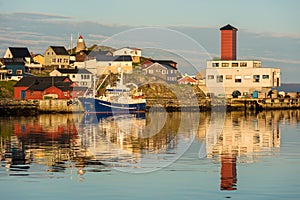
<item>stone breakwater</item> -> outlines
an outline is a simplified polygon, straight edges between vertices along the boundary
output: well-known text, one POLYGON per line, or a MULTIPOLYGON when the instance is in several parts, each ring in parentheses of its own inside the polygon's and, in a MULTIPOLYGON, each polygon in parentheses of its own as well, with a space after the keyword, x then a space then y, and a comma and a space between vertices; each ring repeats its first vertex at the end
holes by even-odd
MULTIPOLYGON (((170 112, 175 111, 209 111, 213 110, 228 111, 243 111, 247 110, 252 111, 272 110, 295 109, 300 109, 300 98, 279 98, 273 99, 267 98, 259 99, 235 98, 231 99, 213 98, 202 98, 192 99, 186 98, 180 102, 178 99, 172 98, 147 98, 147 111, 166 111, 170 112)), ((36 115, 40 113, 62 113, 83 112, 83 108, 81 104, 78 100, 22 100, 0 99, 0 116, 15 115, 36 115)))
POLYGON ((66 113, 79 112, 83 112, 83 109, 79 101, 69 100, 20 100, 4 99, 0 99, 0 116, 13 115, 36 115, 40 113, 66 113))
POLYGON ((37 103, 33 101, 21 100, 3 99, 1 99, 0 102, 0 116, 11 115, 17 116, 18 115, 34 115, 38 114, 38 107, 37 103))

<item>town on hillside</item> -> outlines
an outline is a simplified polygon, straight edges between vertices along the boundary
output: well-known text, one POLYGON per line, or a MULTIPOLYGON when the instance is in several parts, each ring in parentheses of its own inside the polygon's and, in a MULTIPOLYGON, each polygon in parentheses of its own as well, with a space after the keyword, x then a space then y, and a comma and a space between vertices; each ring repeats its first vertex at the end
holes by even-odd
POLYGON ((69 99, 78 97, 86 94, 93 87, 95 88, 94 82, 95 76, 100 80, 102 76, 116 74, 121 71, 125 74, 129 75, 136 72, 151 80, 160 81, 170 84, 187 85, 196 86, 206 98, 216 97, 225 98, 256 98, 299 97, 299 93, 287 91, 288 93, 276 91, 276 87, 280 87, 280 69, 276 68, 264 68, 260 60, 243 60, 237 59, 237 54, 236 41, 238 29, 229 24, 220 28, 220 35, 221 39, 220 50, 220 59, 207 60, 207 65, 204 73, 192 74, 182 74, 178 69, 176 60, 148 58, 143 57, 141 48, 135 47, 123 47, 118 49, 108 48, 104 49, 96 45, 89 48, 86 45, 82 34, 78 38, 77 43, 75 48, 67 49, 63 46, 50 46, 42 53, 31 52, 27 47, 7 47, 3 57, 0 60, 0 82, 9 81, 15 81, 14 88, 13 98, 17 100, 69 99))

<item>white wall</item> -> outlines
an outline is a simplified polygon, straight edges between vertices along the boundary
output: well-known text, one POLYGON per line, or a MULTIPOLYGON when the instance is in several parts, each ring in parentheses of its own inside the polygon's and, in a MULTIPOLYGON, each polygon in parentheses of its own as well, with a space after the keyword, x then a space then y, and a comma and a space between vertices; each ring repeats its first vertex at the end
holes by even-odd
POLYGON ((231 95, 234 90, 239 90, 242 94, 245 92, 249 94, 256 90, 257 91, 269 90, 271 88, 277 85, 277 77, 280 81, 280 69, 272 68, 264 68, 260 67, 262 62, 256 61, 208 61, 206 71, 206 85, 208 89, 211 93, 215 93, 216 95, 221 94, 231 95), (231 63, 238 63, 242 62, 247 63, 247 67, 231 67, 231 63), (259 75, 259 82, 255 82, 253 75, 259 75), (223 82, 217 82, 218 76, 223 76, 223 82), (212 63, 219 63, 219 67, 212 67, 212 63), (229 67, 222 67, 222 63, 229 63, 229 67), (240 77, 241 82, 236 82, 235 79, 240 77), (209 79, 210 75, 214 77, 213 79, 209 79), (266 74, 269 78, 264 77, 266 74), (226 79, 231 77, 231 79, 226 79))
POLYGON ((142 52, 143 51, 129 48, 122 48, 120 49, 119 49, 113 52, 113 56, 124 55, 138 56, 141 57, 142 52))

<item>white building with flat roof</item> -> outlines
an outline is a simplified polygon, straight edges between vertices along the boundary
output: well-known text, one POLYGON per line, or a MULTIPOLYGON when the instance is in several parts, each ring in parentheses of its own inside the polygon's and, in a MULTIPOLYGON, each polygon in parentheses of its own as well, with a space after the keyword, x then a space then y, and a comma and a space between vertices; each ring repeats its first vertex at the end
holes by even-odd
POLYGON ((271 88, 280 86, 280 69, 276 68, 263 68, 260 60, 223 60, 213 61, 209 60, 211 61, 207 61, 206 74, 206 84, 208 92, 212 93, 216 96, 220 96, 231 97, 232 93, 237 90, 242 94, 240 95, 246 96, 256 91, 264 93, 267 93, 271 88))
MULTIPOLYGON (((229 24, 219 29, 221 32, 221 60, 211 60, 207 61, 205 80, 206 86, 204 92, 209 93, 214 96, 218 96, 230 98, 234 92, 243 96, 247 96, 255 92, 261 92, 266 97, 268 92, 274 87, 280 86, 280 68, 263 68, 260 60, 237 60, 236 57, 236 34, 238 29, 229 24)), ((239 96, 238 94, 233 96, 239 96)))

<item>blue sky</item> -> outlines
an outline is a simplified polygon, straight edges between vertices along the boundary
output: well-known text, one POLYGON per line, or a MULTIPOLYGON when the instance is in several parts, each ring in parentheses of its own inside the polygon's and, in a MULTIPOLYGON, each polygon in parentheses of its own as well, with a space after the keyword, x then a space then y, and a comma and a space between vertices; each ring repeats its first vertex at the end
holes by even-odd
POLYGON ((34 0, 0 0, 0 54, 2 54, 8 46, 26 46, 35 53, 43 53, 49 45, 60 45, 69 46, 70 33, 77 36, 78 32, 84 35, 84 39, 88 45, 96 44, 113 35, 134 28, 155 26, 156 27, 167 27, 185 34, 196 41, 205 48, 207 52, 213 56, 219 56, 219 28, 229 23, 238 28, 238 58, 252 59, 256 58, 262 60, 264 66, 281 68, 283 82, 299 82, 300 69, 300 26, 298 21, 300 17, 300 1, 294 0, 277 1, 265 0, 240 1, 236 0, 211 0, 207 1, 195 0, 154 0, 150 1, 134 0, 123 1, 119 0, 87 0, 83 1, 65 0, 58 1, 34 0))
POLYGON ((163 26, 178 25, 204 27, 217 27, 221 24, 226 24, 229 22, 236 25, 241 28, 251 30, 255 32, 282 32, 300 34, 300 27, 297 21, 300 17, 299 6, 300 8, 300 2, 296 0, 286 0, 282 1, 266 0, 253 0, 249 1, 241 0, 211 0, 207 1, 195 0, 153 0, 149 1, 137 0, 129 0, 125 1, 117 0, 87 0, 83 1, 65 0, 58 1, 40 0, 28 0, 24 1, 20 0, 0 0, 0 12, 25 12, 48 13, 71 17, 77 20, 86 20, 97 21, 106 24, 121 24, 139 26, 163 26))

